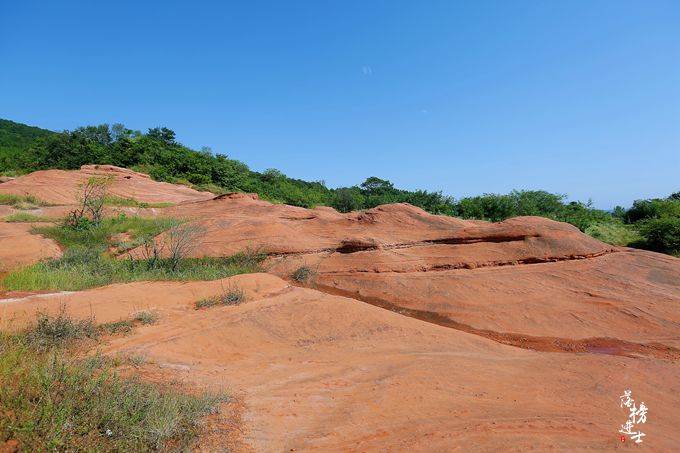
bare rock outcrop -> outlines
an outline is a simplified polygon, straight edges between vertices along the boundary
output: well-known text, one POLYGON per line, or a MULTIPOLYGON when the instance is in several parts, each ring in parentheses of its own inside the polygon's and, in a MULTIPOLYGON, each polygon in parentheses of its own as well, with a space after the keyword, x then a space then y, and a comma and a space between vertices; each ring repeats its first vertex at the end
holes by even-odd
POLYGON ((116 285, 70 294, 29 296, 0 304, 0 312, 17 323, 29 319, 36 310, 59 310, 62 304, 75 316, 86 318, 94 314, 99 323, 131 318, 138 309, 155 310, 159 315, 158 324, 138 327, 130 334, 113 338, 100 350, 120 357, 143 356, 146 362, 139 371, 159 380, 171 377, 201 388, 229 388, 233 396, 243 400, 245 426, 238 428, 244 444, 256 451, 448 451, 455 449, 488 451, 513 450, 610 450, 620 446, 618 430, 627 417, 627 409, 619 409, 619 395, 628 387, 651 408, 643 447, 656 451, 671 451, 680 440, 677 385, 678 363, 672 360, 601 353, 575 354, 530 351, 388 311, 354 299, 329 295, 313 289, 295 287, 270 274, 250 274, 212 282, 151 282, 116 285), (242 287, 246 301, 239 305, 197 311, 192 305, 197 299, 219 293, 225 287, 242 287))
POLYGON ((110 177, 112 181, 108 191, 111 195, 148 203, 177 203, 210 199, 215 195, 208 192, 200 192, 182 185, 154 181, 147 175, 127 169, 108 165, 83 165, 80 170, 49 170, 37 171, 0 184, 0 193, 11 194, 23 196, 29 195, 47 203, 65 205, 77 203, 80 186, 91 177, 110 177))

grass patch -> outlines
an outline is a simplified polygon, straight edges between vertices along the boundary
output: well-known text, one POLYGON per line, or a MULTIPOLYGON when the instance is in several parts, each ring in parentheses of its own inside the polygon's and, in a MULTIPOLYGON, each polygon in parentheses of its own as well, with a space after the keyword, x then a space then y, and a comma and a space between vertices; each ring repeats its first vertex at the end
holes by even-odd
POLYGON ((199 300, 200 301, 195 302, 195 308, 198 309, 207 308, 215 306, 226 306, 237 305, 245 301, 245 292, 240 288, 232 288, 222 292, 221 294, 211 297, 199 300))
POLYGON ((129 320, 120 320, 99 325, 99 329, 103 332, 110 335, 122 334, 126 334, 132 332, 134 325, 133 321, 129 320))
POLYGON ((297 269, 291 274, 291 278, 296 281, 302 283, 307 281, 315 275, 315 271, 307 266, 302 266, 297 269))
MULTIPOLYGON (((61 347, 90 331, 62 315, 57 319, 46 317, 39 319, 34 327, 19 335, 0 334, 0 437, 0 443, 9 440, 17 442, 21 451, 148 451, 189 449, 192 440, 200 429, 202 417, 214 412, 224 396, 211 394, 191 395, 133 378, 122 378, 113 368, 114 361, 97 356, 77 360, 61 347), (47 339, 53 348, 45 349, 42 342, 35 344, 35 337, 47 339)), ((135 358, 129 361, 135 366, 141 365, 145 360, 135 358)))
POLYGON ((54 219, 48 217, 40 216, 25 212, 19 212, 7 216, 2 219, 6 222, 13 223, 40 222, 54 222, 54 219))
POLYGON ((628 246, 636 243, 640 241, 642 237, 634 225, 627 225, 620 222, 598 222, 588 227, 585 231, 585 233, 601 241, 612 245, 621 246, 628 246))
POLYGON ((131 319, 127 319, 101 324, 97 327, 98 331, 99 332, 110 335, 122 334, 126 334, 131 332, 137 324, 147 325, 154 324, 158 321, 159 317, 155 311, 139 311, 131 319))
POLYGON ((156 235, 179 224, 177 220, 165 218, 146 218, 121 216, 103 219, 100 224, 78 229, 61 225, 34 227, 33 232, 52 238, 65 248, 63 256, 57 259, 50 259, 9 273, 1 282, 6 290, 79 290, 116 283, 169 280, 183 281, 192 280, 213 280, 244 273, 258 272, 264 256, 258 253, 243 253, 223 258, 184 258, 166 259, 155 257, 144 260, 117 259, 105 252, 112 246, 125 250, 147 242, 156 235), (115 242, 114 237, 122 233, 126 233, 125 243, 115 242))
POLYGON ((107 195, 104 199, 104 204, 110 206, 129 207, 152 208, 162 208, 174 206, 174 203, 168 202, 149 203, 145 202, 140 202, 134 199, 120 197, 113 195, 107 195))
POLYGON ((3 193, 0 193, 0 205, 7 205, 12 206, 18 209, 29 209, 40 206, 49 206, 50 204, 42 201, 31 195, 19 195, 3 193))
POLYGON ((200 280, 214 280, 244 273, 259 272, 261 258, 241 254, 226 258, 191 258, 181 260, 178 266, 173 270, 174 265, 167 260, 160 260, 151 267, 146 261, 136 261, 115 259, 90 249, 82 248, 67 249, 62 258, 48 260, 12 272, 3 279, 2 284, 7 290, 62 290, 75 291, 115 283, 121 283, 137 281, 153 281, 172 280, 177 281, 200 280))
POLYGON ((134 316, 133 320, 139 322, 144 325, 154 324, 158 321, 159 317, 158 313, 151 311, 139 311, 134 316))
POLYGON ((65 346, 77 340, 88 338, 95 338, 99 335, 99 331, 94 323, 93 319, 79 320, 74 320, 66 314, 63 308, 55 318, 43 313, 38 314, 36 323, 24 332, 26 343, 35 349, 40 350, 47 350, 52 348, 65 346))
POLYGON ((122 214, 117 217, 103 219, 99 225, 79 229, 71 228, 61 225, 46 227, 34 227, 33 232, 55 240, 64 248, 84 247, 101 251, 112 245, 112 237, 117 234, 128 233, 133 241, 126 245, 130 248, 141 244, 144 240, 153 237, 170 228, 179 224, 177 220, 169 218, 144 218, 136 216, 127 216, 122 214))
POLYGON ((127 357, 127 362, 133 366, 138 367, 139 367, 147 363, 148 360, 146 356, 142 354, 134 354, 136 355, 131 355, 127 357))

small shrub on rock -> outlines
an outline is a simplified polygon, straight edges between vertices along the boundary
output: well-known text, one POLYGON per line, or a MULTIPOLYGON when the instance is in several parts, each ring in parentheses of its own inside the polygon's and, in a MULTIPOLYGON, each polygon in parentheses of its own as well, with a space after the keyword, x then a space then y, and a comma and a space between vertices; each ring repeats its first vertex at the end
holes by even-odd
POLYGON ((219 305, 226 306, 238 305, 245 300, 245 292, 240 288, 231 288, 231 289, 224 291, 220 294, 215 296, 199 300, 195 304, 196 309, 206 308, 219 305))
POLYGON ((296 281, 302 283, 306 282, 316 273, 310 267, 306 266, 302 266, 296 270, 292 273, 291 278, 296 281))

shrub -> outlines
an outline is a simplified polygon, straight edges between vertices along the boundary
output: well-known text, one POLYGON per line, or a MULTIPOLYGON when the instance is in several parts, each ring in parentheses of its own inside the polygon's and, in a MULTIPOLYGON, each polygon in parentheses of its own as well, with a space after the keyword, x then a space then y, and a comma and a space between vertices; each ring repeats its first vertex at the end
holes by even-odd
POLYGON ((310 267, 306 266, 302 266, 297 269, 291 274, 291 278, 296 281, 301 283, 309 280, 315 273, 310 267))
POLYGON ((635 243, 642 238, 634 225, 626 225, 619 221, 610 221, 608 222, 596 222, 589 226, 585 231, 585 233, 597 239, 609 244, 619 246, 629 246, 635 243))
POLYGON ((205 230, 199 225, 187 223, 176 226, 172 228, 166 233, 165 240, 165 244, 168 250, 169 260, 172 270, 177 270, 181 260, 187 257, 194 251, 197 246, 199 241, 205 230))
POLYGON ((38 314, 36 323, 26 330, 25 335, 28 344, 32 347, 43 350, 67 345, 73 341, 85 338, 96 338, 99 334, 93 319, 75 320, 66 314, 63 306, 56 318, 44 313, 38 314))
POLYGON ((133 319, 139 322, 144 325, 155 324, 159 318, 158 313, 151 311, 140 311, 135 314, 133 319))
POLYGON ((365 201, 363 196, 358 189, 343 188, 335 191, 331 206, 340 212, 348 212, 358 210, 362 208, 365 201))
POLYGON ((633 223, 646 220, 673 217, 680 217, 680 201, 670 197, 666 199, 636 200, 633 205, 627 212, 625 218, 628 223, 633 223))
POLYGON ((133 329, 134 325, 132 321, 128 320, 121 320, 103 324, 102 323, 99 327, 100 330, 110 335, 113 335, 121 333, 130 333, 133 329))
POLYGON ((81 185, 79 197, 80 206, 69 213, 65 221, 65 225, 73 229, 86 229, 93 225, 98 225, 103 218, 103 210, 107 195, 107 187, 111 180, 110 178, 99 178, 93 177, 88 179, 85 183, 81 185))
POLYGON ((669 218, 654 219, 643 222, 640 231, 643 238, 645 247, 655 251, 672 254, 680 254, 680 217, 669 218))

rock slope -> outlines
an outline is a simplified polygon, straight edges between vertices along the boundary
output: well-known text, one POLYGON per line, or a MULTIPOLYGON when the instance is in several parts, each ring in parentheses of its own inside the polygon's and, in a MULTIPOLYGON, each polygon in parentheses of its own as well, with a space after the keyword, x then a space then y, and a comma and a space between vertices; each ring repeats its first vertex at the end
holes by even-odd
POLYGON ((264 251, 269 254, 268 271, 290 280, 296 269, 307 268, 311 278, 301 284, 334 294, 354 298, 396 312, 519 347, 549 351, 609 350, 624 353, 637 352, 655 356, 676 355, 680 342, 680 259, 645 251, 612 247, 585 235, 571 225, 538 217, 519 217, 496 223, 463 220, 430 214, 407 204, 384 205, 364 212, 342 214, 328 208, 306 209, 267 203, 252 195, 236 194, 168 209, 166 213, 189 218, 204 232, 201 242, 193 252, 194 256, 226 256, 248 249, 264 251))
POLYGON ((269 203, 249 194, 232 194, 216 197, 194 194, 198 199, 146 214, 184 218, 202 234, 192 256, 227 256, 249 249, 267 253, 266 272, 210 282, 143 282, 115 285, 74 293, 32 295, 0 301, 0 329, 19 329, 34 318, 36 311, 68 310, 75 317, 95 316, 98 323, 127 319, 140 310, 156 310, 161 318, 155 326, 139 326, 129 335, 110 338, 101 348, 106 353, 147 357, 142 373, 151 379, 177 379, 200 388, 229 388, 243 403, 241 447, 256 451, 397 451, 598 450, 632 446, 621 443, 618 431, 628 415, 618 398, 627 388, 650 408, 643 447, 653 451, 673 451, 680 440, 680 260, 645 251, 613 247, 586 236, 570 225, 532 216, 491 223, 431 215, 408 204, 384 205, 367 211, 342 214, 328 208, 306 209, 269 203), (246 293, 244 304, 196 310, 193 302, 226 290, 239 287, 246 293))
POLYGON ((107 165, 83 165, 80 170, 67 171, 63 170, 47 170, 34 172, 0 184, 0 193, 19 195, 30 195, 50 204, 65 205, 77 203, 80 186, 91 177, 110 177, 112 181, 108 191, 112 195, 147 203, 175 203, 211 199, 214 195, 208 192, 200 192, 185 186, 154 181, 147 175, 123 168, 107 165))
POLYGON ((25 224, 0 222, 0 273, 5 272, 18 267, 35 263, 43 259, 61 256, 61 250, 55 242, 42 236, 31 233, 32 224, 25 224))
POLYGON ((645 427, 645 447, 653 451, 671 451, 680 439, 677 429, 679 396, 677 361, 601 354, 563 354, 529 351, 392 312, 349 298, 333 296, 315 290, 297 287, 269 274, 250 274, 214 282, 164 282, 117 285, 71 294, 30 296, 0 304, 3 319, 13 318, 15 326, 30 318, 35 309, 58 311, 63 304, 76 316, 87 317, 93 312, 99 322, 130 318, 137 310, 156 310, 160 316, 157 325, 138 327, 133 334, 113 339, 102 349, 106 353, 146 357, 143 372, 152 377, 172 375, 181 381, 202 388, 228 388, 244 402, 242 443, 256 451, 447 451, 455 448, 475 451, 539 449, 548 450, 615 449, 620 443, 617 431, 628 415, 618 405, 622 389, 632 388, 655 413, 645 427), (245 290, 245 302, 237 306, 194 310, 193 301, 236 286, 245 290))

